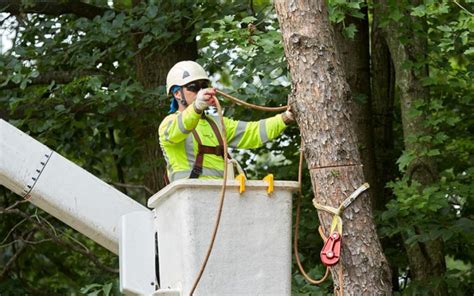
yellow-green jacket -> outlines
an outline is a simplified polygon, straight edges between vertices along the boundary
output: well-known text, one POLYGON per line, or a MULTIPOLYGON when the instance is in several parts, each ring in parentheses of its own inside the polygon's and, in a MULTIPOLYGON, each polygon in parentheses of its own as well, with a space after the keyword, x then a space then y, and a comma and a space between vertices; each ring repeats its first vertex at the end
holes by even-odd
MULTIPOLYGON (((167 116, 160 125, 159 130, 159 135, 160 145, 167 163, 167 171, 170 182, 189 177, 193 168, 196 159, 198 148, 198 144, 191 132, 194 128, 199 136, 203 145, 212 146, 218 146, 219 142, 213 130, 208 122, 199 113, 195 112, 193 104, 191 104, 182 112, 177 112, 167 116)), ((256 148, 261 147, 264 143, 277 137, 286 127, 281 115, 276 116, 254 122, 236 121, 228 118, 224 118, 224 122, 226 130, 228 146, 232 148, 256 148)), ((223 178, 224 161, 221 156, 210 154, 204 154, 203 169, 200 178, 223 178)), ((204 115, 216 123, 220 130, 222 130, 221 123, 217 116, 204 115)))

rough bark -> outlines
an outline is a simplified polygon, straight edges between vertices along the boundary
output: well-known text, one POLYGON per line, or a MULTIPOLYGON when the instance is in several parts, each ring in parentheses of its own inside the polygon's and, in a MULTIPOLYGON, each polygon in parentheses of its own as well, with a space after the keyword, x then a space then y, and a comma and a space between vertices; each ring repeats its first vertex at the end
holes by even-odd
MULTIPOLYGON (((409 136, 425 134, 429 132, 423 124, 426 115, 422 114, 414 116, 409 114, 415 103, 421 100, 428 103, 429 97, 428 89, 422 85, 422 79, 428 75, 428 69, 424 67, 405 67, 406 61, 417 62, 427 54, 427 40, 424 36, 416 33, 414 23, 423 26, 421 18, 408 17, 409 12, 406 12, 408 21, 402 22, 390 22, 384 29, 384 36, 390 52, 395 71, 396 86, 399 92, 400 98, 405 150, 420 151, 429 147, 429 143, 421 143, 417 141, 410 140, 409 136), (409 41, 401 43, 402 37, 409 41)), ((405 244, 412 278, 422 283, 426 283, 435 277, 442 277, 446 271, 443 246, 441 239, 410 245, 405 244)), ((410 163, 406 173, 410 180, 419 182, 423 187, 432 183, 437 179, 437 172, 433 159, 421 155, 410 163)), ((386 0, 374 2, 378 13, 385 14, 390 7, 386 0)), ((447 295, 447 287, 442 283, 430 291, 430 295, 447 295)), ((414 232, 420 234, 419 230, 414 225, 414 232)), ((414 1, 413 5, 419 5, 418 1, 414 1)))
MULTIPOLYGON (((335 47, 334 33, 328 19, 325 1, 288 1, 278 0, 275 4, 283 36, 285 51, 292 77, 292 93, 289 98, 289 102, 295 112, 297 122, 300 128, 316 201, 321 204, 337 207, 343 199, 363 183, 364 179, 356 137, 351 119, 351 111, 352 101, 349 87, 345 80, 344 73, 335 47)), ((371 211, 371 204, 368 194, 364 193, 343 213, 344 224, 341 262, 331 269, 335 285, 342 281, 345 295, 391 295, 390 271, 377 237, 371 211), (342 279, 338 275, 342 270, 342 279)), ((327 234, 332 216, 324 212, 319 212, 319 218, 327 234)))
POLYGON ((358 96, 358 99, 353 99, 353 103, 351 109, 353 114, 352 118, 358 140, 358 146, 361 158, 365 178, 371 186, 371 190, 370 194, 373 205, 379 204, 379 200, 383 198, 383 189, 382 184, 377 181, 377 170, 375 162, 375 154, 373 137, 371 101, 370 65, 369 42, 369 34, 367 10, 365 9, 366 18, 362 19, 346 16, 346 25, 353 24, 357 27, 357 32, 352 40, 342 34, 342 26, 335 26, 335 41, 337 49, 340 55, 347 81, 354 97, 358 96))
MULTIPOLYGON (((134 35, 134 42, 137 47, 138 53, 135 58, 137 80, 147 89, 152 89, 165 84, 168 71, 174 64, 182 60, 195 60, 197 57, 197 45, 195 41, 185 41, 192 32, 179 32, 176 34, 181 34, 181 38, 173 44, 169 45, 165 52, 152 52, 153 44, 146 48, 138 50, 138 45, 143 35, 137 34, 134 35)), ((161 121, 167 114, 169 107, 169 100, 166 98, 156 98, 157 102, 149 112, 156 114, 156 120, 152 122, 145 122, 138 132, 142 141, 139 145, 142 151, 142 160, 146 165, 144 175, 144 185, 155 192, 165 186, 164 179, 166 164, 159 145, 158 128, 161 121)), ((140 4, 141 0, 133 0, 132 3, 135 6, 140 4)), ((190 10, 188 14, 193 14, 190 10)), ((163 10, 161 13, 166 14, 163 10)))

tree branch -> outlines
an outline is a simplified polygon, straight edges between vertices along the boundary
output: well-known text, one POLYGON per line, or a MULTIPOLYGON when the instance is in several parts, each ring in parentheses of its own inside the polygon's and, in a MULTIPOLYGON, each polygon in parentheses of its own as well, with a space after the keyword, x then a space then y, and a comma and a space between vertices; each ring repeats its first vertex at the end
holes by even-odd
MULTIPOLYGON (((114 132, 113 128, 108 128, 108 132, 110 140, 111 149, 115 167, 116 169, 118 181, 121 183, 125 183, 124 171, 123 170, 120 159, 115 151, 117 146, 117 144, 115 140, 114 132)), ((122 187, 123 189, 123 193, 128 194, 127 191, 127 187, 122 187)))
POLYGON ((469 15, 472 16, 474 16, 474 14, 472 13, 463 6, 460 4, 455 0, 454 1, 454 3, 457 5, 469 15))
POLYGON ((0 214, 15 214, 20 216, 26 219, 33 224, 37 228, 47 235, 54 242, 78 253, 88 258, 99 268, 105 271, 112 273, 118 273, 118 269, 112 268, 103 264, 95 255, 88 250, 85 250, 70 242, 66 240, 64 240, 59 237, 52 231, 37 220, 25 213, 17 209, 10 209, 0 208, 0 214))
MULTIPOLYGON (((0 281, 2 281, 5 276, 13 265, 17 259, 23 252, 27 246, 26 242, 25 244, 22 245, 16 252, 8 261, 5 265, 3 269, 0 273, 0 281)), ((26 237, 25 240, 27 241, 34 235, 34 231, 30 231, 26 237)))
POLYGON ((107 7, 99 7, 79 1, 70 0, 68 1, 34 1, 26 5, 22 5, 20 0, 0 0, 0 11, 13 14, 26 13, 37 13, 56 16, 64 14, 73 14, 81 17, 85 17, 91 19, 99 15, 103 15, 107 11, 114 10, 107 7))
POLYGON ((10 18, 14 16, 11 14, 5 17, 5 18, 0 21, 0 26, 4 26, 2 25, 10 18))
MULTIPOLYGON (((47 85, 54 81, 55 83, 60 84, 66 84, 70 82, 79 77, 95 75, 104 75, 105 73, 99 70, 83 70, 81 71, 75 71, 71 72, 67 71, 54 71, 42 73, 37 77, 32 79, 28 86, 33 85, 47 85)), ((4 86, 0 88, 0 90, 3 90, 19 88, 19 84, 14 83, 10 81, 4 86)), ((113 79, 111 75, 106 75, 104 83, 109 84, 113 81, 119 81, 119 79, 113 79)))

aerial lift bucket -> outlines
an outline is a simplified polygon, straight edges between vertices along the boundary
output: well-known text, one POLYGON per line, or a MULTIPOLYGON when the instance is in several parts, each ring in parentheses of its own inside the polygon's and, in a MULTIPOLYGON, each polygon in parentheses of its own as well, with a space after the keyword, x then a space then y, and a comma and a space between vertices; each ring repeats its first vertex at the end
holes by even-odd
MULTIPOLYGON (((264 181, 246 181, 246 191, 239 195, 240 182, 230 179, 227 183, 226 196, 221 221, 212 253, 202 278, 194 295, 291 295, 291 249, 292 193, 298 189, 298 183, 291 181, 274 181, 272 195, 267 194, 268 183, 264 181)), ((219 195, 222 185, 222 180, 209 180, 187 179, 173 182, 149 199, 148 206, 154 209, 154 225, 158 239, 157 249, 159 265, 157 269, 160 284, 159 295, 165 295, 167 290, 172 295, 188 295, 204 259, 212 234, 219 202, 219 195)))

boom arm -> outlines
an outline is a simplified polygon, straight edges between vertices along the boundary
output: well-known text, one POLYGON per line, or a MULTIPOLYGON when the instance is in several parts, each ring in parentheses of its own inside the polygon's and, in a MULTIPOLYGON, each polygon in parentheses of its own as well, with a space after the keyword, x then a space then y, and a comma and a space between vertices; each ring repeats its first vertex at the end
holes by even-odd
POLYGON ((116 254, 118 254, 119 231, 120 219, 123 215, 139 211, 151 212, 150 210, 70 161, 6 122, 0 119, 0 183, 15 193, 29 200, 34 204, 90 238, 116 254))

